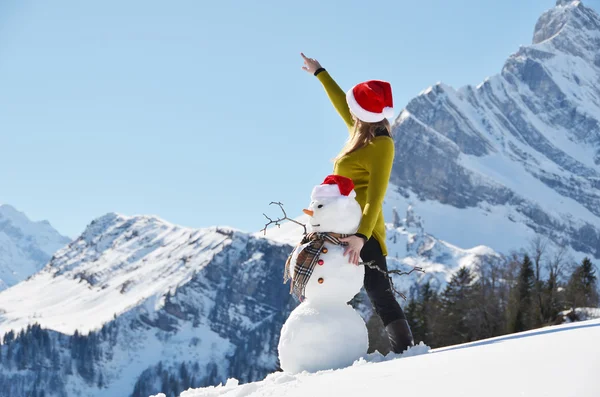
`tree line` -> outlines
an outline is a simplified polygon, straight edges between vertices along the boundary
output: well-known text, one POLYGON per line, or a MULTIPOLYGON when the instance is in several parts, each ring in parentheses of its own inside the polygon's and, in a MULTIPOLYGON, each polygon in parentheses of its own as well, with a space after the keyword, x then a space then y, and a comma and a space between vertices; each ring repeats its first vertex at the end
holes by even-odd
POLYGON ((438 293, 429 282, 416 288, 405 308, 416 342, 422 341, 432 347, 448 346, 562 323, 567 320, 574 321, 582 319, 575 308, 598 307, 599 301, 595 265, 586 256, 581 263, 566 266, 565 250, 560 250, 552 255, 548 255, 547 243, 540 239, 532 240, 532 251, 523 253, 513 253, 507 258, 490 259, 472 268, 462 267, 456 272, 443 290, 438 293))

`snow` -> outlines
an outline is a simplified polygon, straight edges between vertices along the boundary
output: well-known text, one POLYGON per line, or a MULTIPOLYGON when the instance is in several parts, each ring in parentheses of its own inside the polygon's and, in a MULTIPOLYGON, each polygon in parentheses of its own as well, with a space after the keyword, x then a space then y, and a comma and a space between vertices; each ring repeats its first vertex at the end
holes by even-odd
POLYGON ((559 314, 565 317, 565 322, 571 322, 569 315, 575 314, 578 321, 596 319, 600 319, 600 308, 588 307, 581 307, 573 309, 563 311, 559 314))
MULTIPOLYGON (((462 154, 460 158, 461 163, 464 167, 477 173, 483 178, 490 180, 497 184, 507 187, 539 205, 546 211, 550 213, 563 214, 570 214, 581 219, 586 219, 595 218, 596 216, 581 204, 571 198, 563 196, 530 173, 523 172, 521 164, 511 161, 506 157, 495 153, 482 157, 470 156, 462 154)), ((548 171, 549 166, 544 169, 548 171)))
POLYGON ((130 217, 114 214, 109 214, 94 221, 78 239, 54 255, 54 260, 32 277, 0 293, 0 335, 12 329, 17 331, 32 323, 67 334, 73 334, 76 329, 81 333, 97 329, 117 316, 145 302, 154 306, 148 311, 154 311, 163 306, 165 294, 188 281, 232 240, 227 234, 234 230, 220 228, 190 229, 174 225, 155 217, 142 216, 130 217))
MULTIPOLYGON (((600 336, 600 319, 583 322, 556 326, 433 350, 428 353, 380 362, 377 355, 368 356, 343 369, 311 373, 305 372, 294 375, 283 372, 271 374, 259 382, 240 385, 236 379, 229 379, 225 385, 185 391, 179 397, 264 397, 268 396, 289 397, 351 396, 361 397, 375 395, 398 395, 432 397, 502 397, 513 396, 536 397, 597 397, 600 393, 600 380, 597 375, 600 371, 600 345, 597 341, 600 336)), ((161 394, 153 397, 165 397, 161 394)))
MULTIPOLYGON (((507 254, 527 247, 528 242, 536 236, 536 232, 528 225, 530 220, 510 205, 492 205, 482 202, 476 207, 459 208, 441 203, 433 200, 421 200, 414 193, 409 192, 407 197, 398 194, 395 186, 390 185, 384 204, 384 218, 391 221, 394 209, 401 215, 410 207, 420 216, 427 234, 432 236, 456 255, 464 256, 473 253, 473 248, 482 246, 497 253, 507 254)), ((407 255, 415 259, 405 248, 404 239, 396 244, 390 243, 394 236, 391 225, 388 229, 388 244, 389 258, 402 258, 407 255)), ((578 261, 588 254, 569 249, 568 254, 578 261)), ((452 268, 454 262, 445 261, 439 262, 452 268)), ((573 222, 577 221, 567 216, 564 221, 573 222)), ((566 202, 572 200, 561 196, 561 200, 566 202)), ((568 215, 570 209, 564 209, 568 215)))
MULTIPOLYGON (((532 231, 523 224, 509 220, 510 208, 503 206, 487 206, 464 208, 458 208, 430 200, 420 200, 411 192, 407 198, 397 193, 397 188, 391 183, 384 204, 384 215, 385 219, 391 220, 395 208, 402 217, 409 207, 422 219, 423 227, 427 233, 455 247, 460 247, 461 252, 466 247, 472 247, 484 245, 498 252, 508 252, 522 247, 522 242, 535 235, 532 231)), ((391 251, 389 256, 394 257, 396 253, 391 251)), ((405 256, 400 251, 398 257, 405 256)))

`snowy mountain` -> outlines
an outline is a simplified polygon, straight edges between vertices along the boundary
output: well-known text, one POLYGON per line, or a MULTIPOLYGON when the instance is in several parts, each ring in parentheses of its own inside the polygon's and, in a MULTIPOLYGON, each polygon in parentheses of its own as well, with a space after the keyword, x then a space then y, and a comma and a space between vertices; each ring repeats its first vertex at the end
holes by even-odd
POLYGON ((0 205, 0 291, 14 285, 40 270, 47 262, 54 252, 66 245, 71 240, 59 234, 47 221, 35 222, 30 221, 25 215, 9 205, 0 205))
POLYGON ((0 390, 10 386, 12 397, 31 395, 42 389, 49 395, 72 396, 146 396, 161 390, 154 382, 155 375, 177 376, 185 384, 198 386, 217 383, 232 373, 248 382, 275 370, 278 362, 274 351, 281 326, 294 305, 288 286, 283 284, 283 264, 290 251, 289 246, 262 239, 228 228, 189 229, 170 224, 157 218, 145 216, 130 217, 108 214, 91 223, 81 236, 56 253, 46 267, 30 278, 0 293, 0 334, 11 331, 0 351, 0 390), (194 374, 194 379, 181 376, 182 366, 194 374), (51 331, 36 329, 35 323, 51 331))
POLYGON ((441 239, 462 247, 485 245, 501 252, 522 248, 533 235, 546 236, 557 244, 565 244, 577 252, 600 259, 600 15, 580 2, 559 0, 555 7, 543 14, 535 26, 532 44, 521 48, 507 60, 500 74, 491 77, 475 87, 467 86, 457 90, 441 83, 428 88, 410 102, 397 118, 393 126, 396 145, 396 157, 386 209, 390 220, 392 207, 405 208, 411 203, 427 223, 429 232, 441 239))
MULTIPOLYGON (((372 355, 358 361, 351 367, 333 371, 323 371, 312 374, 304 373, 294 376, 280 372, 271 374, 259 382, 240 385, 234 377, 222 385, 200 389, 191 389, 181 393, 180 397, 207 397, 230 396, 259 397, 267 396, 290 397, 319 397, 332 396, 361 397, 369 395, 401 395, 431 397, 446 396, 476 397, 537 396, 556 397, 574 396, 581 397, 596 397, 600 392, 600 383, 596 377, 600 369, 600 344, 596 343, 600 335, 600 320, 593 320, 532 331, 434 350, 426 354, 380 362, 380 357, 372 355)), ((163 393, 152 397, 164 397, 163 393)))

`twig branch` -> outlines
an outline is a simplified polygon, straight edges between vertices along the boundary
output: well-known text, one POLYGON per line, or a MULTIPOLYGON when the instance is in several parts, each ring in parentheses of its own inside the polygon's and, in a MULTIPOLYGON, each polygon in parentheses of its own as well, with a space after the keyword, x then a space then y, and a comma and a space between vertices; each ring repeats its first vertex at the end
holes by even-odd
POLYGON ((264 232, 264 235, 266 235, 266 231, 269 225, 274 224, 279 227, 282 225, 279 223, 285 220, 288 220, 301 226, 304 228, 304 234, 307 234, 306 225, 288 217, 285 211, 281 202, 272 202, 268 205, 276 204, 279 205, 279 206, 282 211, 284 215, 284 217, 279 219, 274 220, 269 217, 265 214, 263 212, 263 214, 267 219, 269 222, 265 225, 264 229, 259 230, 264 232))
POLYGON ((390 283, 390 288, 394 294, 395 293, 401 297, 405 300, 407 299, 406 295, 396 289, 394 286, 392 278, 391 279, 390 274, 395 274, 400 276, 405 275, 409 275, 416 271, 425 272, 421 267, 413 267, 413 269, 407 272, 399 270, 394 269, 386 271, 382 269, 373 261, 368 262, 360 262, 359 265, 363 265, 368 267, 371 269, 377 270, 382 273, 386 276, 390 283))

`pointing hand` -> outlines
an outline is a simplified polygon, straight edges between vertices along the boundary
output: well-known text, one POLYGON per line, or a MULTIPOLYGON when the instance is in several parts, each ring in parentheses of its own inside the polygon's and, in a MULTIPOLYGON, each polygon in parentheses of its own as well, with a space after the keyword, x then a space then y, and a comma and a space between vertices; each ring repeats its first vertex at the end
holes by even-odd
POLYGON ((322 67, 321 66, 319 62, 316 59, 312 58, 307 58, 302 52, 301 55, 303 57, 304 61, 304 66, 301 68, 309 73, 314 74, 316 70, 317 70, 322 67))

